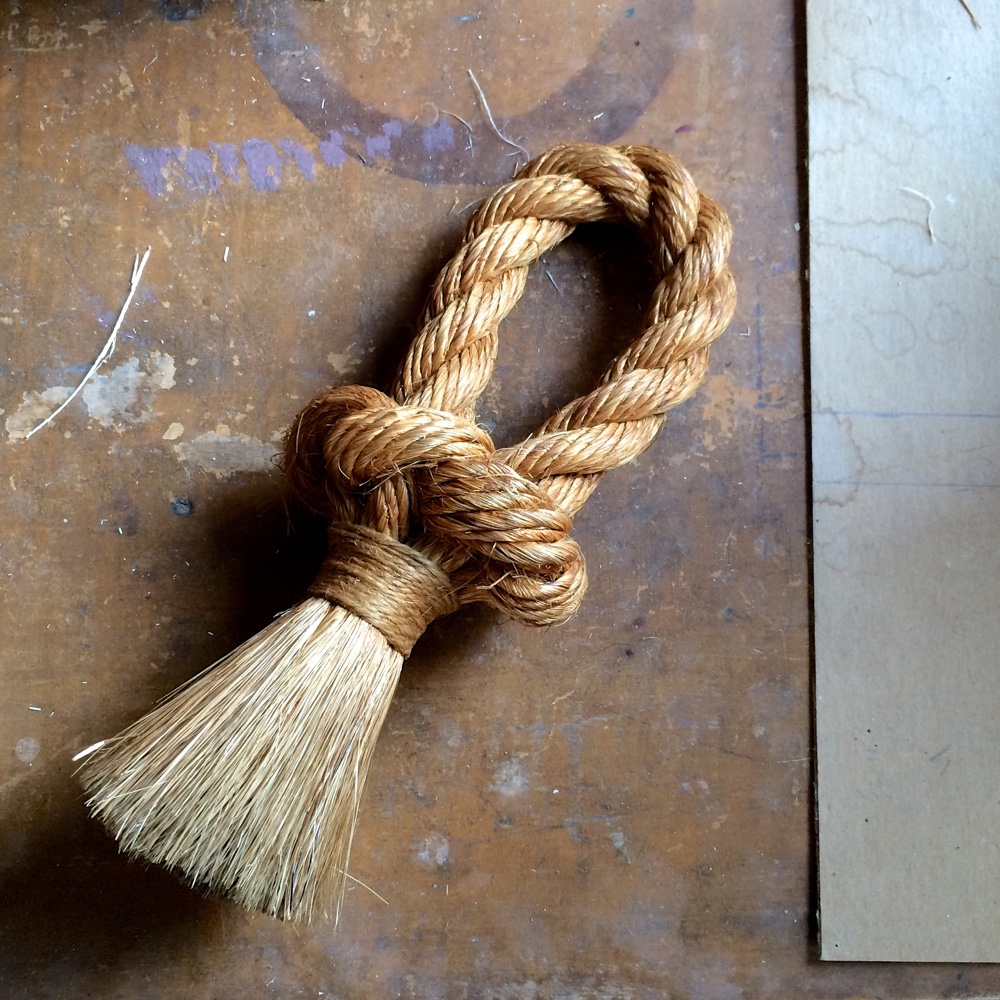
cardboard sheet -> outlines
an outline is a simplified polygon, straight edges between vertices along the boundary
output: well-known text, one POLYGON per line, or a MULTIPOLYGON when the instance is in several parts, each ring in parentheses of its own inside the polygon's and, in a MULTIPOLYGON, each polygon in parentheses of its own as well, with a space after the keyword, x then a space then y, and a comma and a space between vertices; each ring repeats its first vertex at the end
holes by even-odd
POLYGON ((1000 13, 984 4, 978 29, 959 0, 918 0, 904 5, 866 0, 814 0, 808 5, 811 336, 821 946, 823 959, 889 961, 1000 961, 1000 309, 1000 151, 995 110, 1000 94, 1000 13))

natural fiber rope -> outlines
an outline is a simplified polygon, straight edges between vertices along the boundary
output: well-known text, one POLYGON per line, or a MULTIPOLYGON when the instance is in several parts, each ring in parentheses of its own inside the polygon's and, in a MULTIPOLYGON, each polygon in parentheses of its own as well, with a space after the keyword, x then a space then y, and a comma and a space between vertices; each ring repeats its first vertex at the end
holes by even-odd
POLYGON ((349 611, 378 629, 390 644, 406 657, 414 644, 433 619, 456 610, 459 605, 449 578, 437 565, 413 548, 387 535, 359 525, 332 524, 329 529, 329 554, 320 573, 309 588, 309 596, 320 597, 349 611))
POLYGON ((732 236, 725 210, 699 191, 677 159, 651 147, 566 144, 537 158, 478 207, 467 227, 461 248, 435 280, 418 334, 403 361, 389 395, 361 386, 330 389, 316 397, 299 415, 286 438, 285 469, 294 490, 312 508, 338 526, 332 532, 343 541, 347 525, 361 525, 359 539, 345 544, 367 567, 346 586, 330 582, 345 571, 344 556, 334 550, 313 591, 342 604, 348 590, 351 610, 380 629, 404 654, 428 621, 463 602, 485 601, 528 624, 545 625, 565 620, 576 611, 586 587, 585 560, 569 535, 572 514, 582 506, 605 471, 630 461, 651 444, 669 409, 689 398, 705 375, 709 344, 726 329, 735 308, 735 286, 726 265, 732 236), (652 248, 659 278, 640 337, 613 361, 594 390, 556 411, 525 442, 499 450, 475 421, 474 405, 492 376, 497 354, 498 328, 524 290, 529 267, 583 222, 620 221, 638 227, 652 248), (407 544, 421 559, 404 561, 435 579, 392 587, 395 559, 387 558, 381 580, 367 588, 357 580, 378 578, 378 534, 407 544), (387 598, 411 624, 396 632, 383 611, 366 613, 366 607, 383 607, 387 598), (375 556, 357 556, 374 545, 375 556))

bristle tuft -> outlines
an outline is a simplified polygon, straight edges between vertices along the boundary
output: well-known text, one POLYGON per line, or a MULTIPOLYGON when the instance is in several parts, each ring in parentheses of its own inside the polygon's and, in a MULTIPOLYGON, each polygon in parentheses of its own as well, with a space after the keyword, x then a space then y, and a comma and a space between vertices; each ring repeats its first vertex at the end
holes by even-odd
POLYGON ((339 607, 313 597, 300 604, 85 759, 81 772, 91 812, 105 823, 127 853, 180 870, 192 884, 283 919, 306 922, 339 913, 360 799, 376 741, 400 674, 402 657, 374 627, 339 607))

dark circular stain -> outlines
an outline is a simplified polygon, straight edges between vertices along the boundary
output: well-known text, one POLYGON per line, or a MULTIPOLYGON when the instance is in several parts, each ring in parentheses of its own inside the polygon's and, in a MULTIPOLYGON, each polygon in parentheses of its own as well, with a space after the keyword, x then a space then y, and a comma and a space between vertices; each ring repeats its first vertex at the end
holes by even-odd
POLYGON ((190 498, 184 497, 179 497, 171 501, 170 506, 173 514, 179 516, 189 516, 193 513, 194 507, 194 502, 190 498))
MULTIPOLYGON (((486 127, 477 127, 472 148, 467 148, 461 129, 455 129, 454 143, 427 142, 427 126, 394 118, 389 108, 377 108, 353 96, 305 35, 300 0, 246 0, 241 19, 250 32, 258 65, 288 109, 322 141, 334 138, 345 154, 367 161, 366 139, 390 144, 389 156, 377 158, 379 165, 400 176, 428 183, 496 184, 510 179, 512 149, 486 127)), ((633 125, 663 85, 687 39, 693 0, 654 0, 632 9, 603 35, 590 62, 528 111, 504 122, 505 135, 517 137, 535 153, 563 140, 611 143, 633 125), (634 39, 640 29, 644 45, 634 39)))
POLYGON ((206 0, 157 0, 156 6, 162 18, 169 22, 181 22, 199 18, 204 11, 206 0))

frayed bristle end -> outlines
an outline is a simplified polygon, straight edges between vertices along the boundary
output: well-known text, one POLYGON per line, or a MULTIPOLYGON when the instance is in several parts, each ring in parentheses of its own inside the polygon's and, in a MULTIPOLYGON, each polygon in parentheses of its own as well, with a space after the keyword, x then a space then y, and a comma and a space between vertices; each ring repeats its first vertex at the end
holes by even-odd
POLYGON ((178 870, 191 884, 282 919, 303 922, 339 916, 361 795, 376 742, 401 671, 402 657, 375 628, 341 608, 310 597, 116 737, 89 749, 80 770, 92 814, 105 824, 128 854, 178 870))

